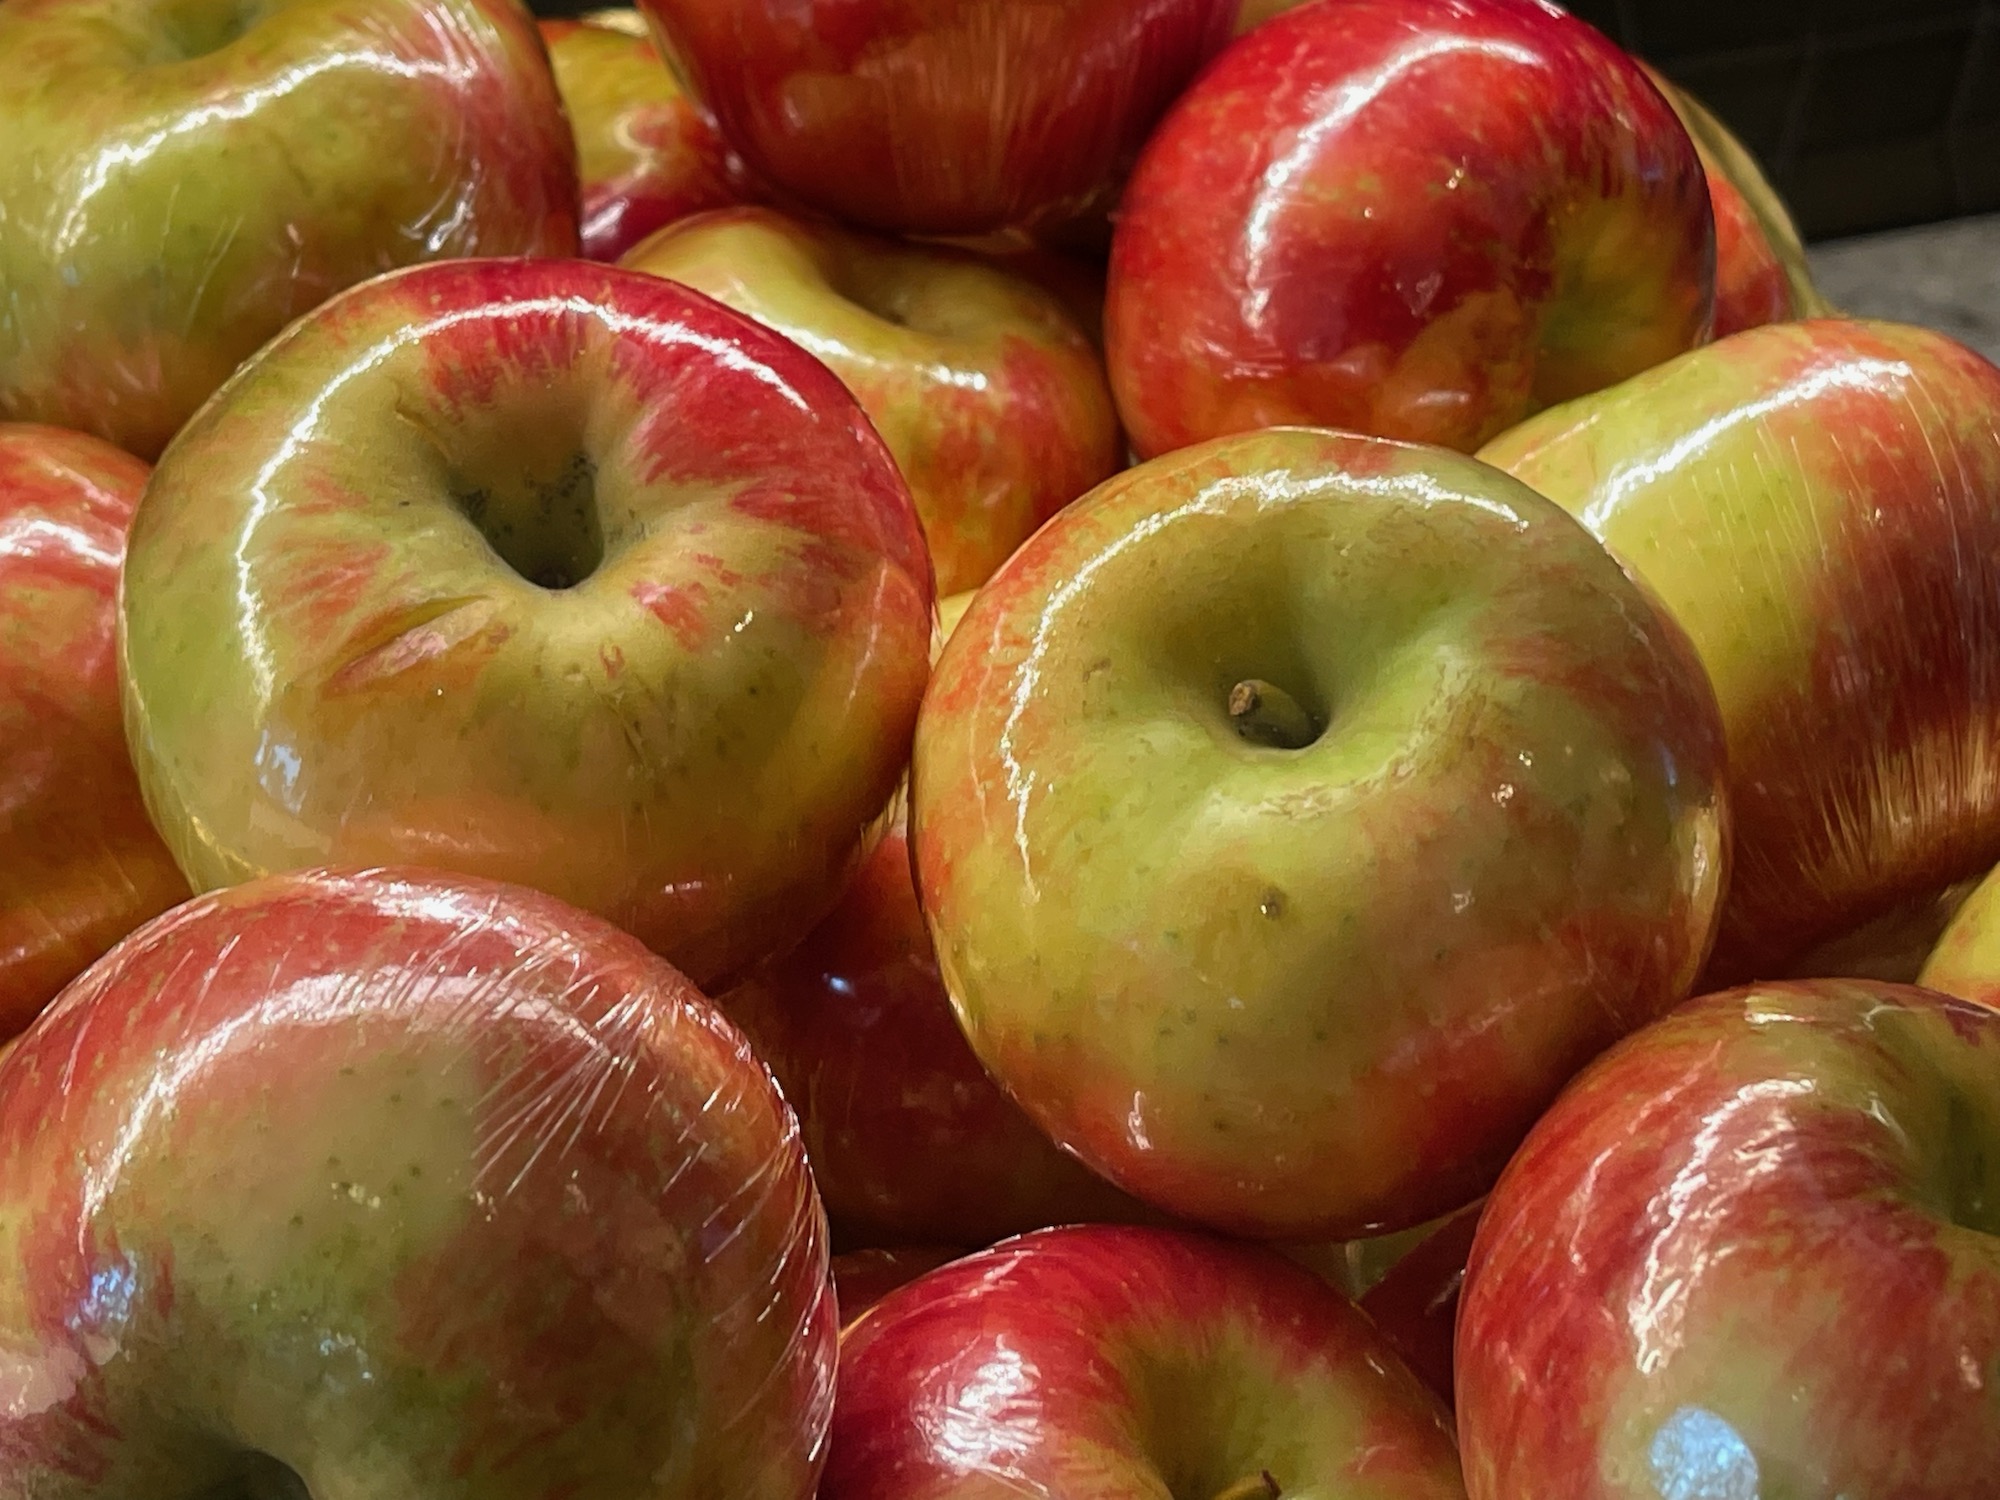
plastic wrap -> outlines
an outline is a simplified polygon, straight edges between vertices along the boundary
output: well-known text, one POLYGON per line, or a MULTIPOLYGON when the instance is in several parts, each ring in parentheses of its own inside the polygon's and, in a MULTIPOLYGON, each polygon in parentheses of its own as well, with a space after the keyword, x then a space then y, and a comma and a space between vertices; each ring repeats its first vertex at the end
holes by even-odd
POLYGON ((1143 457, 1230 432, 1287 424, 1326 426, 1470 450, 1535 409, 1617 382, 1701 342, 1711 327, 1714 241, 1706 179, 1686 132, 1635 63, 1593 30, 1538 0, 1345 0, 1282 14, 1241 39, 1180 99, 1148 143, 1119 206, 1107 301, 1107 352, 1114 393, 1135 449, 1143 457))
POLYGON ((931 1247, 903 1247, 894 1249, 870 1249, 846 1252, 833 1256, 830 1267, 843 1328, 895 1290, 956 1257, 960 1250, 931 1247))
POLYGON ((1631 1040, 1581 1077, 1538 1125, 1496 1189, 1479 1227, 1465 1284, 1457 1338, 1458 1424, 1471 1500, 1628 1500, 1632 1495, 1990 1500, 2000 1492, 2000 1014, 1894 984, 1826 981, 1726 993, 1698 1000, 1631 1040))
POLYGON ((1521 426, 1481 453, 1579 516, 1689 631, 1715 685, 1729 737, 1729 786, 1738 850, 1711 975, 1715 984, 1785 973, 1803 952, 1874 921, 1901 948, 1900 914, 1947 916, 1937 893, 2000 862, 2000 570, 2000 370, 1941 335, 1892 325, 1821 320, 1752 330, 1521 426))
POLYGON ((872 1308, 843 1337, 836 1413, 820 1500, 930 1500, 943 1496, 1002 1495, 1030 1500, 1133 1495, 1239 1500, 1367 1494, 1373 1500, 1459 1500, 1464 1494, 1447 1416, 1347 1300, 1269 1250, 1167 1231, 1094 1227, 1054 1230, 1024 1237, 933 1272, 872 1308))
POLYGON ((185 884, 147 819, 121 731, 114 645, 117 585, 128 525, 149 471, 143 463, 91 437, 29 424, 0 424, 0 1042, 18 1032, 84 967, 137 925, 187 895, 185 884))
POLYGON ((1015 225, 1055 222, 1101 208, 1153 124, 1195 71, 1229 36, 1235 0, 758 0, 648 0, 646 6, 671 60, 757 172, 805 205, 871 228, 939 234, 977 234, 1015 225))
POLYGON ((9 315, 0 319, 0 416, 85 429, 150 458, 242 360, 290 321, 344 287, 409 262, 475 255, 572 254, 577 244, 575 153, 532 20, 509 0, 273 0, 259 5, 165 6, 142 0, 10 0, 0 12, 0 204, 0 281, 9 315))
POLYGON ((852 396, 811 356, 727 309, 663 280, 577 261, 504 261, 417 268, 339 297, 262 352, 179 439, 157 470, 135 523, 122 603, 126 720, 149 807, 183 868, 200 888, 323 863, 413 863, 532 884, 611 918, 704 983, 797 941, 838 899, 899 781, 927 668, 933 613, 930 565, 906 488, 852 396))
POLYGON ((1342 1237, 1414 1224, 1472 1201, 1567 1077, 1600 1048, 1685 997, 1707 952, 1728 863, 1720 722, 1693 649, 1583 529, 1526 489, 1465 457, 1362 438, 1294 430, 1248 435, 1170 455, 1114 478, 1046 525, 975 598, 938 660, 918 727, 910 805, 919 889, 946 985, 976 1054, 1048 1133, 1135 1197, 1217 1228, 1278 1238, 1342 1237))
POLYGON ((540 22, 558 86, 577 142, 581 188, 581 246, 588 258, 613 262, 649 234, 680 218, 756 195, 741 160, 725 146, 713 122, 684 92, 659 56, 635 10, 609 10, 575 20, 551 19, 540 22))
POLYGON ((428 1500, 809 1500, 831 1405, 835 1331, 823 1222, 790 1111, 742 1040, 680 975, 609 925, 526 890, 414 872, 283 876, 186 904, 135 934, 76 984, 0 1064, 0 1493, 49 1500, 207 1494, 424 1497, 428 1500))
POLYGON ((959 1029, 944 989, 914 891, 905 840, 899 826, 874 851, 838 907, 800 947, 763 965, 720 997, 721 1008, 748 1034, 799 1114, 806 1146, 839 1244, 844 1247, 931 1244, 976 1248, 1023 1230, 1072 1221, 1133 1220, 1146 1212, 1050 1143, 984 1072, 959 1029))
POLYGON ((636 249, 623 264, 693 286, 784 334, 827 363, 865 409, 908 482, 926 533, 941 594, 980 585, 1043 520, 1123 465, 1124 446, 1099 356, 1059 300, 1032 282, 953 249, 905 245, 790 219, 773 210, 741 207, 675 225, 636 249))

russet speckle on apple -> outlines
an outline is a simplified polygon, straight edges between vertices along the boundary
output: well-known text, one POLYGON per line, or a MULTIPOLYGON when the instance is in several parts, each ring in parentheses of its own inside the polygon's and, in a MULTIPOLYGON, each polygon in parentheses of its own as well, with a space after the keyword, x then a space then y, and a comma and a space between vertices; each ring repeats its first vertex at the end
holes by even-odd
POLYGON ((122 643, 128 735, 153 815, 190 880, 204 888, 324 863, 414 863, 530 884, 615 919, 705 983, 798 940, 840 895, 898 782, 927 668, 933 613, 931 569, 906 487, 854 400, 822 365, 747 319, 677 284, 579 261, 489 261, 420 268, 370 283, 326 305, 249 363, 168 451, 139 509, 124 583, 122 643))

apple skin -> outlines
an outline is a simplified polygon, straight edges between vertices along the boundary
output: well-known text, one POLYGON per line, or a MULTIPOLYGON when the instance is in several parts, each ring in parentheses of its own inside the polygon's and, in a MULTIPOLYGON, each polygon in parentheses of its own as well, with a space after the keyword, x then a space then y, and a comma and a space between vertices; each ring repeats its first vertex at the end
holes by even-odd
POLYGON ((584 261, 515 261, 425 267, 377 280, 330 303, 260 354, 168 451, 140 507, 125 573, 121 640, 128 735, 154 821, 199 889, 316 864, 419 864, 532 885, 608 917, 707 984, 799 939, 839 899, 899 781, 928 664, 933 612, 929 561, 908 492, 859 407, 826 369, 792 344, 682 286, 584 261))
POLYGON ((728 149, 712 121, 683 91, 660 57, 635 10, 566 19, 543 19, 539 24, 577 143, 581 184, 581 252, 590 259, 614 262, 648 235, 676 220, 751 197, 756 192, 740 159, 728 149))
POLYGON ((867 412, 908 482, 927 536, 941 594, 976 588, 1046 518, 1122 466, 1124 447, 1100 358, 1059 301, 1036 284, 954 249, 901 244, 791 219, 770 208, 746 207, 711 212, 664 229, 624 258, 626 267, 688 284, 783 334, 829 365, 867 412))
POLYGON ((1494 1192, 1475 1239, 1457 1331, 1458 1425, 1472 1500, 1652 1500, 1664 1496, 1990 1500, 2000 1492, 2000 1014, 1924 991, 1862 980, 1768 985, 1702 998, 1632 1038, 1587 1070, 1537 1126, 1494 1192))
POLYGON ((1916 981, 1924 987, 2000 1010, 2000 879, 1991 873, 1968 893, 1924 961, 1916 981))
POLYGON ((1445 1413, 1346 1298, 1266 1248, 1170 1231, 1092 1226, 1040 1231, 932 1271, 873 1306, 843 1336, 835 1417, 819 1500, 1074 1500, 1153 1500, 1157 1497, 1367 1496, 1369 1500, 1458 1500, 1464 1493, 1445 1413))
POLYGON ((116 671, 116 593, 128 526, 149 472, 146 464, 90 436, 33 424, 0 424, 0 1041, 17 1033, 79 972, 140 923, 188 896, 187 887, 148 819, 123 739, 116 671))
POLYGON ((1058 1223, 1142 1219, 1147 1212, 1052 1144, 986 1074, 958 1028, 917 902, 903 829, 897 825, 877 846, 834 911, 796 948, 761 965, 717 1003, 750 1038, 799 1115, 807 1152, 839 1245, 859 1247, 931 1243, 982 1246, 1019 1232, 1058 1223))
POLYGON ((286 875, 190 902, 140 930, 80 979, 0 1063, 0 1392, 0 1492, 42 1500, 179 1495, 418 1496, 439 1500, 807 1500, 831 1403, 835 1329, 822 1218, 790 1111, 749 1048, 683 977, 610 925, 530 891, 416 871, 286 875), (295 1471, 303 1491, 258 1472, 274 1460, 295 1471))
POLYGON ((1148 143, 1120 204, 1111 255, 1106 314, 1107 359, 1120 414, 1141 458, 1232 432, 1285 424, 1318 425, 1469 450, 1536 409, 1615 383, 1703 341, 1712 319, 1714 231, 1704 172, 1686 132, 1638 66, 1594 30, 1539 0, 1348 0, 1289 11, 1240 38, 1177 103, 1148 143))
POLYGON ((344 287, 408 263, 471 256, 573 254, 578 241, 575 150, 533 21, 509 0, 11 0, 0 11, 0 140, 0 284, 9 288, 12 316, 0 325, 0 419, 39 421, 92 432, 149 459, 243 360, 291 321, 344 287))
POLYGON ((1295 428, 1227 438, 1128 470, 1062 512, 979 591, 940 655, 920 716, 912 772, 912 828, 919 892, 946 985, 975 1053, 1050 1136, 1136 1198, 1210 1228, 1276 1239, 1344 1238, 1410 1226, 1464 1205, 1487 1188, 1535 1116, 1589 1056, 1684 998, 1706 954, 1728 862, 1720 723, 1693 651, 1583 530, 1523 487, 1459 454, 1295 428), (1271 681, 1331 723, 1302 750, 1246 743, 1224 707, 1237 683, 1271 681))
POLYGON ((1937 893, 2000 862, 2000 610, 2000 573, 1976 560, 2000 554, 2000 369, 1939 334, 1887 324, 1814 319, 1754 329, 1674 361, 1619 387, 1541 415, 1495 441, 1481 455, 1578 515, 1689 631, 1713 681, 1727 728, 1737 856, 1708 985, 1780 976, 1800 954, 1879 919, 1935 906, 1937 893))
POLYGON ((874 230, 944 235, 980 234, 1009 227, 1060 223, 1102 206, 1163 110, 1229 37, 1235 0, 645 0, 666 54, 753 169, 804 206, 874 230))
POLYGON ((876 1248, 834 1254, 830 1266, 843 1329, 893 1291, 963 1254, 962 1250, 937 1247, 902 1247, 893 1249, 876 1248))

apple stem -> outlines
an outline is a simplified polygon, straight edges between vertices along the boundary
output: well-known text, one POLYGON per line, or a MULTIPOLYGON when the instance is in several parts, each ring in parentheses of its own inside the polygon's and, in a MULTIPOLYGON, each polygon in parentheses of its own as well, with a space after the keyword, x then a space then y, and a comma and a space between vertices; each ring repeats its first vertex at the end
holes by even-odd
POLYGON ((1255 1475, 1248 1476, 1229 1486, 1215 1496, 1213 1500, 1280 1500, 1281 1492, 1279 1485, 1268 1470, 1264 1470, 1255 1475))
POLYGON ((1253 678, 1237 682, 1228 696, 1228 713, 1239 735, 1250 742, 1271 748, 1299 749, 1313 743, 1319 732, 1311 717, 1292 695, 1268 681, 1253 678))

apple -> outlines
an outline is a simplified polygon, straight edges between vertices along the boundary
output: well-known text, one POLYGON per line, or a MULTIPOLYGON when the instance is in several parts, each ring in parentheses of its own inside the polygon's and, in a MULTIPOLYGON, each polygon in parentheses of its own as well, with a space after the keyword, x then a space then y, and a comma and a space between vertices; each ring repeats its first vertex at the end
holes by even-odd
POLYGON ((875 1248, 841 1253, 832 1256, 831 1270, 842 1326, 847 1326, 891 1292, 960 1255, 962 1251, 937 1247, 903 1247, 894 1249, 875 1248))
POLYGON ((636 11, 612 9, 573 19, 543 19, 540 27, 577 143, 582 192, 581 248, 591 260, 614 261, 650 233, 682 217, 741 200, 755 192, 739 159, 726 147, 712 121, 690 100, 664 65, 636 11))
POLYGON ((1105 205, 1125 167, 1165 108, 1230 34, 1236 0, 646 0, 643 5, 673 62, 756 172, 809 208, 873 229, 947 235, 980 234, 1011 226, 1056 224, 1105 205))
POLYGON ((917 901, 903 829, 897 825, 870 856, 839 905, 799 947, 767 961, 719 998, 719 1006, 749 1037, 799 1115, 809 1158, 840 1246, 883 1246, 930 1243, 981 1246, 1018 1232, 1057 1223, 1142 1217, 1144 1211, 1050 1142, 984 1072, 957 1026, 917 901))
POLYGON ((1924 959, 1916 982, 1925 987, 2000 1010, 2000 879, 1991 873, 1968 892, 1944 928, 1931 952, 1924 959))
POLYGON ((1095 1226, 1042 1231, 947 1265, 892 1293, 849 1326, 842 1341, 835 1415, 819 1500, 936 1500, 1007 1495, 1045 1500, 1265 1500, 1365 1495, 1370 1500, 1459 1500, 1464 1491, 1445 1413, 1347 1299, 1268 1249, 1169 1231, 1095 1226))
POLYGON ((0 1042, 18 1032, 81 970, 143 921, 188 896, 186 885, 148 820, 122 735, 115 655, 116 594, 127 529, 149 472, 146 464, 90 436, 45 426, 0 423, 0 1042))
POLYGON ((1916 989, 1862 980, 1763 985, 1702 998, 1628 1040, 1581 1076, 1536 1127, 1496 1189, 1475 1237, 1456 1337, 1458 1424, 1471 1500, 1653 1500, 1657 1497, 1973 1500, 2000 1494, 2000 1013, 1916 989))
POLYGON ((931 569, 907 490, 860 408, 825 368, 791 343, 684 287, 584 261, 514 260, 424 267, 376 280, 332 301, 259 354, 169 449, 138 511, 125 575, 121 641, 127 732, 154 820, 198 889, 316 864, 416 864, 530 884, 611 918, 706 984, 800 939, 840 896, 902 774, 933 631, 931 569))
POLYGON ((835 1327, 822 1218, 791 1114, 753 1053, 683 977, 612 926, 524 889, 418 871, 284 875, 189 902, 139 930, 71 986, 0 1066, 0 1493, 46 1500, 182 1496, 567 1500, 808 1500, 831 1404, 835 1327))
POLYGON ((1290 10, 1241 37, 1181 98, 1148 143, 1122 199, 1112 246, 1106 309, 1107 362, 1121 417, 1142 458, 1236 431, 1286 424, 1319 425, 1470 450, 1536 409, 1610 385, 1703 341, 1712 320, 1714 225, 1702 167, 1687 133, 1638 65, 1590 27, 1541 0, 1347 0, 1290 10))
POLYGON ((1295 428, 1222 439, 1127 470, 1054 518, 978 593, 942 651, 919 717, 910 789, 917 884, 946 986, 975 1053, 1050 1136, 1142 1202, 1214 1228, 1271 1239, 1346 1238, 1410 1226, 1464 1205, 1486 1189, 1533 1119, 1588 1057, 1685 997, 1708 949, 1728 862, 1721 725, 1693 650, 1582 528, 1524 487, 1460 454, 1295 428))
POLYGON ((1714 683, 1727 729, 1737 854, 1710 983, 1777 976, 1802 952, 1909 907, 1934 910, 1938 892, 2000 862, 2000 573, 1982 561, 2000 553, 2000 369, 1938 333, 1880 323, 1816 320, 1751 329, 1617 387, 1539 416, 1497 440, 1481 454, 1580 517, 1689 631, 1714 683))
POLYGON ((708 213, 664 229, 630 252, 623 265, 690 285, 783 334, 825 362, 846 383, 883 437, 911 489, 929 544, 941 593, 976 588, 1046 518, 1120 467, 1125 454, 1102 365, 1087 335, 1071 321, 1061 302, 1034 283, 953 249, 900 244, 794 220, 766 207, 744 207, 708 213))
POLYGON ((295 318, 354 282, 414 262, 473 256, 573 253, 577 243, 575 150, 539 39, 524 9, 500 0, 11 0, 0 8, 0 205, 0 278, 11 314, 0 325, 0 418, 77 427, 150 459, 242 361, 295 318))

